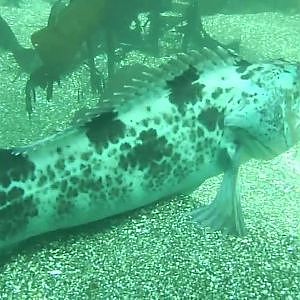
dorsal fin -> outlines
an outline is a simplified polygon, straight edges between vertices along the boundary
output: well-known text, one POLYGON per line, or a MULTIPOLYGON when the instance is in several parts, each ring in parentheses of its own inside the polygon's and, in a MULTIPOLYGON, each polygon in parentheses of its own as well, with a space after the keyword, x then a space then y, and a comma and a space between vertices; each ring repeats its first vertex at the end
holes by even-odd
POLYGON ((140 97, 145 97, 149 92, 154 93, 162 89, 166 88, 167 82, 172 80, 179 76, 193 65, 199 71, 207 71, 221 66, 232 65, 238 65, 242 60, 232 51, 219 46, 212 49, 205 47, 200 51, 192 50, 187 53, 181 53, 176 55, 176 58, 171 58, 168 62, 163 64, 156 68, 148 68, 136 74, 132 74, 128 71, 128 77, 131 76, 131 78, 125 80, 123 84, 118 83, 119 89, 112 93, 94 108, 85 112, 84 115, 73 122, 78 125, 85 123, 99 116, 104 112, 113 111, 117 112, 120 106, 125 105, 129 106, 136 104, 140 97))

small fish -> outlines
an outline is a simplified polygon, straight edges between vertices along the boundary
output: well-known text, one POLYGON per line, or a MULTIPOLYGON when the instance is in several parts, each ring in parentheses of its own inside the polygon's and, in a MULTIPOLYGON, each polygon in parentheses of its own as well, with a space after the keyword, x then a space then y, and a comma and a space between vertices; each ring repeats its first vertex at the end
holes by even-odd
POLYGON ((192 51, 187 54, 179 54, 176 58, 158 68, 143 71, 102 104, 88 112, 67 130, 21 149, 0 149, 0 250, 33 236, 58 229, 79 225, 122 213, 174 195, 188 192, 196 188, 207 179, 223 172, 224 177, 216 197, 210 205, 196 209, 192 214, 196 222, 213 229, 237 235, 246 234, 237 185, 239 165, 250 159, 270 159, 292 147, 300 138, 299 64, 280 61, 251 64, 230 51, 219 46, 214 49, 203 48, 200 52, 192 51))

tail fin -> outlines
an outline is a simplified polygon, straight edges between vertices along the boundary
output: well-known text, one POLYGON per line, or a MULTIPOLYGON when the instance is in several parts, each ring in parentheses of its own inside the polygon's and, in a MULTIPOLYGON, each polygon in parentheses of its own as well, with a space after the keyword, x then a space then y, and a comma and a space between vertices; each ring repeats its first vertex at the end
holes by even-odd
POLYGON ((10 27, 4 19, 0 16, 0 47, 1 47, 5 50, 14 52, 12 51, 20 46, 17 39, 10 27))
POLYGON ((1 48, 12 53, 16 61, 22 70, 26 72, 26 73, 30 73, 37 68, 39 64, 38 57, 36 53, 33 49, 27 48, 22 47, 19 43, 15 35, 10 27, 4 19, 0 15, 0 48, 1 48))

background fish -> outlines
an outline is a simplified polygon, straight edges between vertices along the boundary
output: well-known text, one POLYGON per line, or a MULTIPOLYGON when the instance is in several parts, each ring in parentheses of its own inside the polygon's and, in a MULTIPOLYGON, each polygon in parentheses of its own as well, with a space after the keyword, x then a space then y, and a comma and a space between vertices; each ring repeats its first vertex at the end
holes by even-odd
POLYGON ((183 54, 158 69, 143 72, 102 105, 90 111, 71 128, 25 148, 0 150, 0 248, 11 245, 27 238, 44 232, 86 223, 130 210, 172 195, 191 191, 208 178, 224 171, 224 178, 216 198, 210 206, 198 209, 193 214, 195 220, 216 230, 221 230, 235 234, 244 234, 245 230, 236 183, 240 164, 252 158, 269 159, 290 148, 299 138, 300 103, 299 98, 299 65, 281 61, 257 64, 250 64, 218 46, 214 51, 205 48, 200 52, 193 51, 188 55, 183 54))
POLYGON ((0 48, 5 49, 3 50, 11 51, 16 61, 20 67, 22 71, 31 72, 41 64, 39 59, 33 49, 27 48, 21 46, 12 30, 0 14, 0 48))

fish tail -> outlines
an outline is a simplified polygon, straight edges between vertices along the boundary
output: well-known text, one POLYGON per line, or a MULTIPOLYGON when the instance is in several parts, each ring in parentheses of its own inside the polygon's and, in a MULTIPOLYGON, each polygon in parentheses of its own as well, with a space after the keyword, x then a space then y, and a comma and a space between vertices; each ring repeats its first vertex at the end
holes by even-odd
POLYGON ((30 73, 35 67, 36 63, 36 54, 34 49, 26 48, 22 47, 14 33, 6 21, 0 16, 0 48, 1 48, 12 53, 17 63, 23 71, 30 73))
POLYGON ((0 37, 1 35, 0 43, 0 47, 4 49, 5 50, 14 52, 17 48, 21 47, 15 35, 10 27, 6 21, 0 16, 0 37))

